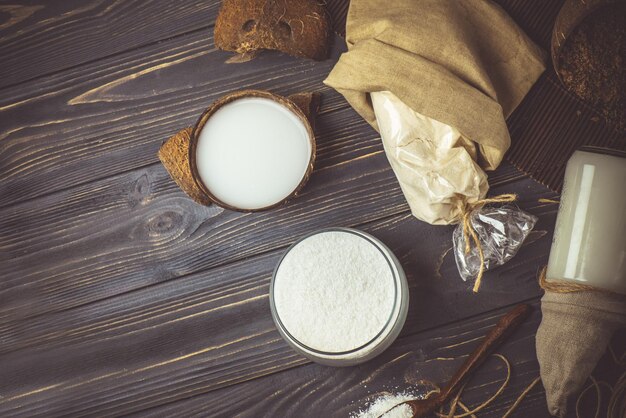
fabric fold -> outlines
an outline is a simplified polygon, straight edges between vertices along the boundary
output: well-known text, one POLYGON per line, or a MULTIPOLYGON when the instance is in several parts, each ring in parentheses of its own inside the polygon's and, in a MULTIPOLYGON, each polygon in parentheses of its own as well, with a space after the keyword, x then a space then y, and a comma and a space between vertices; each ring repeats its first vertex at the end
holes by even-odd
POLYGON ((500 7, 489 1, 481 0, 396 0, 392 3, 375 0, 353 0, 350 6, 347 23, 347 42, 349 50, 341 56, 325 83, 339 91, 359 114, 378 131, 377 124, 369 93, 377 91, 389 91, 418 113, 454 127, 477 144, 480 151, 479 165, 488 170, 496 169, 510 144, 505 118, 514 110, 543 71, 545 56, 500 7))

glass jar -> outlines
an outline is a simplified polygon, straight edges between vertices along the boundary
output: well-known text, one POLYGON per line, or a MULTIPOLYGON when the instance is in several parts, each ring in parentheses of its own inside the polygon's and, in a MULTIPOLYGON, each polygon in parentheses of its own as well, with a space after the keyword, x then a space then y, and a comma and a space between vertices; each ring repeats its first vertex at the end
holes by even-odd
POLYGON ((295 351, 315 362, 332 366, 348 366, 362 363, 382 353, 399 335, 407 316, 409 299, 408 286, 404 272, 398 260, 384 244, 374 237, 358 230, 346 228, 328 228, 305 236, 289 247, 275 268, 270 287, 270 305, 273 319, 280 334, 295 351), (342 341, 337 341, 337 347, 325 349, 313 346, 319 342, 314 339, 316 332, 336 334, 339 340, 345 335, 361 328, 367 328, 372 336, 357 346, 342 345, 342 341), (342 259, 343 243, 358 244, 360 252, 346 252, 346 259, 342 259), (292 278, 288 271, 298 271, 301 277, 307 276, 306 282, 299 281, 297 285, 289 284, 292 278), (304 250, 303 243, 309 240, 320 240, 314 251, 304 250), (353 267, 363 262, 362 277, 370 275, 369 282, 365 279, 361 280, 358 274, 346 273, 360 270, 353 267), (374 327, 365 327, 364 318, 373 316, 374 323, 381 324, 380 329, 374 327), (359 306, 362 312, 358 315, 349 315, 349 303, 359 306), (299 329, 295 326, 289 329, 292 323, 300 323, 292 316, 302 316, 304 325, 299 329), (390 295, 387 302, 379 303, 381 293, 390 295), (323 307, 318 311, 313 308, 318 301, 323 307), (327 302, 328 297, 339 302, 335 304, 327 302), (375 280, 379 272, 383 272, 379 281, 375 280), (388 306, 389 310, 380 310, 380 306, 388 306), (302 330, 311 336, 303 337, 302 330), (327 281, 329 277, 333 278, 332 282, 327 281), (363 312, 369 306, 373 308, 363 312))
POLYGON ((547 280, 564 280, 588 285, 620 293, 626 294, 626 153, 620 151, 594 147, 584 147, 574 153, 567 163, 564 184, 546 276, 547 280))

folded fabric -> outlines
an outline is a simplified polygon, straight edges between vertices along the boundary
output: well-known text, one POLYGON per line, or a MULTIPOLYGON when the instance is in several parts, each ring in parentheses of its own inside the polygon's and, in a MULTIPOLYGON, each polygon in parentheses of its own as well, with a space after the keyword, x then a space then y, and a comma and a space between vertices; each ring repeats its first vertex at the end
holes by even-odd
POLYGON ((375 115, 367 94, 374 91, 390 91, 415 111, 456 128, 465 136, 478 143, 485 160, 481 165, 488 169, 496 168, 510 143, 505 119, 517 106, 544 70, 544 54, 500 7, 491 1, 481 0, 395 0, 391 3, 377 0, 352 0, 349 10, 346 29, 349 52, 344 53, 324 83, 341 92, 362 117, 377 129, 375 115))
POLYGON ((542 381, 545 388, 549 413, 563 418, 567 414, 568 406, 579 392, 604 353, 615 331, 621 327, 626 327, 626 296, 600 291, 584 291, 572 293, 559 293, 547 291, 541 300, 542 320, 536 335, 536 347, 542 381))
POLYGON ((454 157, 441 155, 442 168, 448 170, 458 162, 471 171, 457 170, 459 177, 451 170, 444 177, 451 187, 445 196, 436 191, 437 199, 430 208, 419 207, 418 197, 424 193, 411 191, 410 185, 423 181, 424 171, 407 169, 406 161, 414 157, 398 151, 397 146, 387 146, 401 141, 388 140, 385 149, 413 212, 419 218, 431 223, 450 223, 458 221, 459 210, 468 202, 484 197, 488 189, 482 169, 491 170, 499 165, 510 143, 505 119, 518 105, 545 68, 543 53, 499 6, 487 0, 396 0, 389 2, 374 0, 353 0, 349 9, 346 28, 348 51, 342 55, 324 83, 340 92, 358 113, 377 130, 381 127, 375 113, 372 92, 386 93, 386 100, 402 104, 414 111, 417 118, 423 119, 426 130, 415 134, 416 139, 428 136, 429 125, 439 123, 439 127, 448 128, 456 140, 447 142, 439 137, 430 138, 429 148, 448 150, 454 157), (459 184, 467 190, 454 190, 459 184), (437 214, 437 204, 443 209, 437 214))

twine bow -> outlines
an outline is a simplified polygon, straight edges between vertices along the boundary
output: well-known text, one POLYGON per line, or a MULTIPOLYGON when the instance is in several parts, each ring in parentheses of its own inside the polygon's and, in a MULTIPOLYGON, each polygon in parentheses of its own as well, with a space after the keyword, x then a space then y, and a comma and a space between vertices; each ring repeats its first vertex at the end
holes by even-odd
POLYGON ((478 292, 484 272, 484 255, 481 243, 475 230, 471 222, 471 216, 473 212, 483 207, 484 205, 494 203, 509 203, 514 201, 518 198, 516 194, 502 194, 500 195, 479 200, 473 203, 466 204, 462 214, 463 233, 465 241, 465 253, 467 254, 471 251, 470 236, 473 241, 478 251, 480 262, 480 266, 473 289, 473 292, 478 292))

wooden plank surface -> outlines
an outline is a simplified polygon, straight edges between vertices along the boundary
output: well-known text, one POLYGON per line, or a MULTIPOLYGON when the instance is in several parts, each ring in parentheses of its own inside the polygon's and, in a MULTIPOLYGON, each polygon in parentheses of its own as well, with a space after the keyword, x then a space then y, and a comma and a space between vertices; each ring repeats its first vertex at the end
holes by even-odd
MULTIPOLYGON (((16 315, 10 315, 12 321, 3 324, 4 340, 2 351, 9 352, 30 346, 41 348, 81 340, 81 335, 94 335, 99 338, 115 335, 116 331, 124 332, 130 326, 135 330, 158 319, 155 312, 176 317, 180 311, 169 311, 170 307, 185 307, 181 301, 191 297, 194 302, 187 308, 192 309, 212 301, 216 296, 211 292, 202 295, 195 293, 201 290, 202 281, 215 275, 221 281, 234 280, 239 271, 256 271, 259 276, 256 285, 264 287, 276 261, 288 243, 302 234, 298 234, 282 246, 265 253, 262 260, 269 258, 270 262, 258 264, 256 257, 228 263, 209 270, 199 269, 176 280, 165 281, 157 285, 143 287, 136 292, 128 292, 118 298, 105 298, 98 303, 84 304, 74 309, 60 309, 55 313, 49 311, 44 315, 34 315, 30 318, 16 320, 16 315), (154 310, 156 302, 157 297, 163 305, 154 310)), ((422 225, 405 211, 382 219, 359 226, 378 236, 388 244, 407 268, 411 286, 421 289, 416 297, 430 296, 420 304, 431 307, 434 312, 445 305, 446 293, 464 293, 470 285, 456 279, 456 269, 452 255, 446 252, 451 246, 450 233, 452 227, 445 227, 423 230, 422 225)), ((512 285, 526 295, 534 295, 537 289, 535 285, 536 266, 528 261, 537 256, 537 263, 545 262, 550 240, 546 230, 554 221, 557 206, 537 203, 537 198, 552 196, 543 192, 527 194, 519 204, 526 209, 538 215, 540 220, 533 235, 525 245, 530 246, 532 251, 522 250, 523 260, 518 263, 514 260, 502 269, 487 273, 489 278, 482 293, 474 296, 453 312, 440 312, 434 323, 443 323, 458 319, 457 315, 473 314, 477 306, 491 308, 499 306, 491 293, 500 294, 506 286, 512 285)), ((494 191, 520 190, 529 185, 530 180, 520 180, 512 184, 498 187, 494 191)), ((26 305, 28 292, 15 293, 15 300, 26 305)), ((428 326, 430 322, 417 324, 419 329, 428 326)), ((346 221, 337 225, 351 225, 346 221)), ((509 297, 518 297, 503 295, 504 300, 509 297)))
MULTIPOLYGON (((320 84, 344 48, 340 39, 335 39, 330 60, 316 63, 269 52, 244 65, 224 65, 230 54, 213 49, 212 28, 219 1, 70 1, 40 4, 24 0, 14 7, 0 4, 0 53, 3 57, 0 86, 0 416, 111 416, 143 412, 152 416, 345 416, 390 385, 408 385, 420 376, 443 382, 503 307, 528 299, 537 305, 536 271, 547 259, 557 206, 537 203, 538 197, 558 197, 505 162, 489 179, 493 193, 518 192, 521 207, 539 216, 537 229, 513 261, 487 273, 481 293, 473 296, 458 275, 450 249, 452 227, 431 227, 412 218, 384 154, 378 136, 336 93, 320 84), (359 367, 339 370, 311 364, 288 348, 273 327, 267 300, 270 275, 284 248, 303 234, 327 226, 356 226, 377 236, 393 250, 407 272, 411 291, 411 309, 400 339, 381 357, 359 367), (228 91, 249 87, 270 89, 284 95, 307 90, 324 94, 317 126, 318 152, 316 171, 301 195, 286 207, 260 214, 241 214, 194 204, 180 191, 157 162, 156 152, 163 139, 193 122, 205 105, 228 91)), ((505 348, 514 364, 513 385, 485 416, 498 416, 538 371, 532 340, 540 316, 536 308, 533 317, 505 348)), ((513 141, 542 132, 554 135, 554 115, 539 109, 559 94, 545 77, 509 121, 513 141)), ((559 2, 501 0, 503 6, 538 43, 545 46, 559 2)), ((467 390, 468 401, 481 400, 501 376, 501 367, 490 362, 467 390)), ((516 416, 546 416, 542 388, 537 388, 516 416)), ((612 375, 605 359, 597 373, 608 380, 612 375)))
MULTIPOLYGON (((281 94, 289 94, 305 90, 322 91, 329 107, 348 105, 321 83, 344 48, 338 39, 333 46, 330 59, 320 63, 292 58, 274 52, 262 55, 252 62, 240 65, 224 65, 224 61, 233 54, 214 50, 211 30, 207 28, 88 63, 2 90, 0 97, 0 119, 3 123, 0 139, 0 207, 90 182, 156 162, 156 151, 165 138, 195 121, 200 112, 214 99, 237 88, 270 88, 281 94)), ((539 140, 550 143, 553 136, 564 139, 580 131, 580 123, 593 127, 585 118, 579 118, 577 125, 564 118, 567 129, 551 123, 556 129, 540 128, 555 117, 552 110, 560 106, 544 108, 545 94, 532 94, 527 98, 519 116, 511 118, 510 124, 513 140, 513 161, 524 166, 525 159, 516 157, 525 147, 539 140)), ((554 2, 542 2, 536 7, 525 7, 521 1, 504 1, 503 5, 545 49, 547 19, 554 14, 554 2)), ((543 77, 535 89, 566 101, 569 116, 572 105, 562 91, 551 89, 551 80, 543 77)), ((587 137, 600 135, 597 130, 582 132, 587 137)))
MULTIPOLYGON (((71 307, 184 275, 200 269, 216 266, 288 243, 299 235, 321 227, 339 224, 354 225, 405 211, 407 207, 385 157, 377 134, 348 107, 336 105, 340 100, 337 94, 327 92, 317 124, 318 156, 315 175, 296 201, 271 213, 243 214, 198 206, 186 198, 169 178, 160 163, 8 207, 0 210, 0 245, 4 249, 0 256, 0 273, 8 278, 0 286, 0 323, 6 318, 15 319, 71 307), (44 216, 37 216, 43 207, 47 209, 44 216)), ((514 175, 510 166, 505 166, 491 177, 494 186, 514 175)), ((73 178, 74 172, 68 170, 68 178, 73 178)), ((59 177, 47 175, 51 182, 59 177)))
MULTIPOLYGON (((352 157, 349 146, 336 150, 346 158, 342 163, 324 168, 324 154, 320 155, 320 166, 300 197, 288 206, 269 212, 253 214, 245 214, 197 205, 180 192, 161 166, 153 166, 8 208, 0 221, 3 232, 0 239, 4 248, 0 273, 6 277, 0 295, 0 311, 3 318, 17 318, 70 307, 184 275, 197 270, 221 265, 284 245, 294 240, 298 235, 318 228, 335 224, 354 225, 406 210, 406 205, 377 141, 370 135, 371 146, 355 139, 352 157), (42 207, 46 208, 45 216, 37 217, 42 207), (44 300, 28 299, 29 294, 44 300)), ((350 142, 344 138, 340 143, 350 142)))
MULTIPOLYGON (((44 412, 61 415, 87 414, 110 415, 135 411, 245 381, 308 362, 291 351, 275 331, 268 308, 267 295, 271 273, 283 250, 278 250, 254 258, 196 274, 97 303, 17 322, 4 327, 5 352, 0 360, 0 368, 9 377, 0 388, 7 398, 0 406, 0 413, 38 414, 44 412), (61 385, 56 386, 59 376, 63 377, 61 385)), ((554 222, 555 205, 537 204, 537 198, 553 195, 534 186, 531 180, 523 179, 501 187, 516 190, 535 188, 535 194, 527 192, 520 205, 542 217, 535 236, 511 263, 486 275, 483 291, 477 295, 470 295, 470 284, 459 280, 451 253, 441 258, 450 246, 451 228, 425 228, 406 212, 361 226, 388 244, 398 257, 407 273, 410 286, 411 306, 403 334, 408 335, 539 295, 536 279, 536 266, 545 262, 551 239, 540 231, 554 222)))
MULTIPOLYGON (((152 403, 160 404, 165 400, 177 400, 172 390, 179 392, 178 399, 189 397, 200 390, 216 388, 203 386, 211 383, 205 374, 213 374, 216 378, 227 379, 237 378, 229 372, 251 368, 261 373, 276 372, 276 357, 283 357, 279 370, 304 364, 308 362, 291 351, 274 330, 270 318, 263 329, 255 320, 255 333, 266 337, 244 348, 236 346, 228 349, 254 352, 254 357, 224 364, 217 355, 213 361, 220 367, 210 365, 210 356, 202 356, 211 328, 196 329, 194 334, 199 337, 194 352, 183 352, 172 360, 163 360, 159 363, 144 365, 138 370, 134 368, 103 375, 88 375, 79 380, 64 381, 60 386, 26 396, 37 400, 28 399, 21 405, 24 398, 10 399, 4 406, 17 405, 15 409, 2 409, 3 415, 13 413, 28 415, 46 412, 56 415, 85 415, 97 412, 101 416, 110 416, 145 408, 152 403), (100 405, 94 405, 95 394, 100 405), (177 363, 184 363, 175 368, 171 366, 177 363)), ((214 416, 234 416, 254 403, 259 402, 258 409, 252 409, 250 416, 346 416, 348 411, 358 405, 351 404, 368 392, 364 386, 357 390, 361 395, 354 398, 348 390, 343 398, 338 394, 344 390, 343 384, 336 384, 337 392, 327 389, 320 392, 320 398, 338 396, 338 403, 319 402, 319 409, 300 415, 298 408, 313 407, 293 400, 301 391, 291 391, 289 381, 297 387, 306 381, 315 383, 325 381, 316 374, 321 373, 331 382, 339 382, 346 376, 366 378, 377 375, 381 368, 390 368, 383 379, 375 379, 374 388, 398 384, 404 379, 414 382, 426 378, 442 381, 453 372, 461 355, 467 355, 474 343, 495 321, 496 316, 492 313, 456 324, 402 338, 382 356, 363 366, 341 369, 315 366, 284 375, 270 376, 271 385, 253 380, 247 384, 230 386, 226 391, 213 391, 209 396, 201 396, 190 404, 214 405, 214 416), (438 357, 449 358, 451 361, 437 361, 425 370, 423 366, 438 357), (271 393, 284 388, 284 396, 272 397, 271 393), (245 390, 253 392, 264 386, 267 388, 254 395, 245 390), (285 411, 273 409, 283 407, 285 411), (281 413, 293 408, 289 413, 281 413)), ((96 359, 84 348, 82 356, 69 358, 61 364, 46 364, 45 357, 58 358, 55 352, 38 356, 40 367, 45 365, 44 371, 20 373, 11 379, 14 384, 63 370, 73 363, 73 368, 90 367, 96 359)), ((521 358, 511 357, 517 366, 534 360, 532 351, 528 349, 540 315, 535 311, 533 320, 526 323, 521 338, 528 340, 523 347, 518 348, 521 358)), ((232 327, 241 327, 244 321, 253 319, 255 312, 251 312, 249 316, 241 315, 232 327)), ((24 370, 26 365, 12 361, 5 365, 11 370, 24 370)), ((153 347, 156 355, 169 347, 160 344, 153 347)), ((508 343, 509 348, 520 344, 519 338, 513 337, 508 343)), ((533 377, 537 375, 536 364, 530 364, 533 377)), ((98 349, 105 358, 102 363, 108 358, 108 350, 98 349)), ((160 341, 175 345, 171 338, 161 338, 160 341)), ((172 405, 169 416, 179 409, 177 404, 172 405)), ((131 353, 137 346, 131 343, 126 347, 131 353)), ((308 395, 317 400, 315 392, 304 391, 308 395)), ((490 384, 491 380, 479 379, 480 384, 490 384)), ((524 376, 524 372, 516 371, 515 377, 524 376)), ((185 409, 180 409, 181 415, 187 415, 185 409)), ((115 346, 108 342, 107 347, 115 346)))
MULTIPOLYGON (((32 79, 61 71, 163 40, 198 31, 210 33, 219 8, 219 1, 180 0, 175 2, 159 0, 128 0, 124 1, 74 0, 43 2, 22 0, 0 4, 0 53, 5 63, 0 69, 0 88, 19 84, 32 79)), ((545 46, 550 34, 548 30, 561 2, 542 2, 535 7, 527 7, 522 0, 500 0, 503 6, 539 43, 545 46)), ((341 32, 347 10, 347 0, 327 0, 337 31, 341 32)))
MULTIPOLYGON (((274 416, 346 417, 364 408, 367 404, 381 395, 409 390, 424 394, 420 381, 427 380, 443 386, 487 331, 506 310, 499 309, 466 320, 401 338, 389 350, 366 366, 335 369, 312 364, 273 374, 260 379, 229 387, 145 411, 136 415, 142 417, 161 417, 179 414, 188 417, 215 417, 230 416, 245 417, 274 416)), ((512 374, 509 384, 499 399, 476 415, 482 417, 502 417, 522 391, 540 372, 534 353, 534 335, 541 319, 539 303, 535 300, 530 302, 533 308, 531 316, 498 351, 512 363, 512 374)), ((465 388, 462 400, 472 408, 485 401, 500 387, 506 376, 505 364, 492 356, 465 388)), ((545 394, 540 387, 535 387, 516 410, 512 417, 545 417, 545 394)), ((598 368, 614 378, 619 369, 607 353, 601 360, 598 368)), ((582 417, 593 416, 595 405, 582 403, 582 417)), ((615 336, 612 342, 614 347, 625 346, 626 333, 615 336)))
MULTIPOLYGON (((270 89, 284 95, 305 91, 318 91, 324 93, 325 109, 330 110, 337 106, 348 107, 338 94, 332 94, 321 82, 333 66, 333 59, 317 63, 276 54, 266 55, 244 65, 225 65, 224 61, 233 54, 215 51, 210 32, 198 32, 135 50, 56 74, 30 83, 5 89, 0 98, 0 119, 3 123, 0 138, 0 207, 124 172, 157 162, 157 152, 162 142, 177 131, 193 124, 199 115, 212 101, 230 91, 246 88, 270 89)), ((338 40, 333 51, 335 60, 343 48, 338 40)))
POLYGON ((13 1, 0 3, 0 54, 3 58, 3 64, 0 68, 0 88, 16 84, 52 73, 66 70, 72 67, 182 34, 212 27, 220 3, 216 1, 178 0, 174 2, 165 0, 135 0, 113 1, 91 0, 65 0, 61 1, 13 1))

